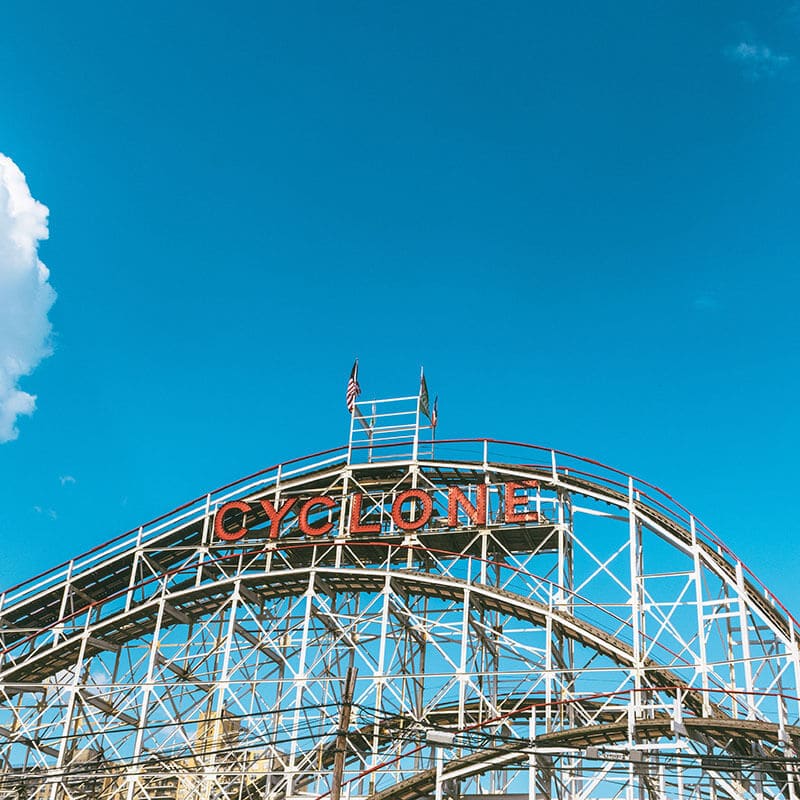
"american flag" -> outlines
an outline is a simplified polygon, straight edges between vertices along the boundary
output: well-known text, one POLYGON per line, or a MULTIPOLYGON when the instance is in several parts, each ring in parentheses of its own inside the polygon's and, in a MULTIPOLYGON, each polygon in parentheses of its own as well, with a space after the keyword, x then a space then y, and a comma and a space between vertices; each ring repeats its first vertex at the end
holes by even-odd
POLYGON ((430 419, 429 394, 426 380, 424 374, 424 370, 422 368, 420 378, 419 407, 420 412, 430 419))
POLYGON ((356 359, 353 365, 346 389, 346 405, 349 413, 353 413, 355 406, 355 402, 357 398, 361 393, 361 389, 358 380, 358 359, 356 359))

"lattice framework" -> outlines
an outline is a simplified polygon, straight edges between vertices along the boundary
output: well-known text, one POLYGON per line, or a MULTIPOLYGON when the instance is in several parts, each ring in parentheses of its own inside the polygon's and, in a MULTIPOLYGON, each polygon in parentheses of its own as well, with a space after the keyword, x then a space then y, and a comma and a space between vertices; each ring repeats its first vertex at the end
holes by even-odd
POLYGON ((9 797, 210 798, 303 798, 327 795, 345 673, 350 665, 359 669, 344 779, 349 798, 397 799, 520 795, 536 798, 796 797, 799 671, 796 622, 716 537, 670 498, 644 482, 565 453, 485 440, 436 442, 403 457, 370 441, 368 462, 353 446, 277 467, 205 497, 133 533, 4 593, 0 610, 3 640, 0 718, 0 791, 9 797), (269 538, 264 520, 253 519, 247 538, 231 544, 214 536, 214 511, 230 499, 282 499, 323 494, 338 497, 338 507, 317 512, 335 525, 330 536, 312 540, 299 534, 297 517, 288 517, 280 539, 269 538), (419 531, 400 531, 388 511, 394 497, 411 487, 425 489, 433 499, 432 523, 419 531), (449 487, 457 485, 474 504, 481 484, 488 487, 488 524, 476 526, 462 513, 456 529, 446 527, 449 487), (505 482, 526 485, 526 502, 540 514, 537 523, 502 524, 505 482), (346 522, 354 491, 365 495, 364 518, 380 523, 380 533, 359 539, 348 534, 346 522))

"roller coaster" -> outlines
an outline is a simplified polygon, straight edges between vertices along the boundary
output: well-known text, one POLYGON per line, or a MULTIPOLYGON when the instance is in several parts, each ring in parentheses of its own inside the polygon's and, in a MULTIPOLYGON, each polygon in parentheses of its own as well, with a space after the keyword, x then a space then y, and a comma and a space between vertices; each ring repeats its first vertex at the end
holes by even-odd
POLYGON ((670 496, 652 485, 597 462, 548 448, 488 439, 426 440, 417 397, 356 403, 347 445, 277 465, 217 490, 2 593, 0 609, 0 799, 218 800, 417 800, 635 800, 797 797, 800 792, 800 664, 797 621, 719 538, 670 496))

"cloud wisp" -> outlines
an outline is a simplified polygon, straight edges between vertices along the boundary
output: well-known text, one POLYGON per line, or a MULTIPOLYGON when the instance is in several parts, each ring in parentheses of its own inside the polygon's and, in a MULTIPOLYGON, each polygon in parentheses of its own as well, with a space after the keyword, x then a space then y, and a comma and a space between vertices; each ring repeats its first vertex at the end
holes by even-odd
POLYGON ((727 54, 732 60, 739 64, 744 76, 753 81, 774 76, 785 69, 792 61, 792 56, 776 52, 763 44, 747 41, 741 41, 737 46, 728 49, 727 54))
POLYGON ((45 508, 36 504, 33 508, 34 512, 38 514, 43 515, 50 519, 50 520, 55 521, 58 519, 58 513, 53 509, 49 508, 45 508))
POLYGON ((0 153, 0 443, 11 441, 18 436, 17 421, 20 416, 33 414, 36 398, 19 387, 20 379, 32 372, 42 360, 51 353, 49 311, 57 296, 49 282, 49 270, 38 258, 38 243, 48 237, 48 209, 31 196, 24 174, 10 158, 0 153))

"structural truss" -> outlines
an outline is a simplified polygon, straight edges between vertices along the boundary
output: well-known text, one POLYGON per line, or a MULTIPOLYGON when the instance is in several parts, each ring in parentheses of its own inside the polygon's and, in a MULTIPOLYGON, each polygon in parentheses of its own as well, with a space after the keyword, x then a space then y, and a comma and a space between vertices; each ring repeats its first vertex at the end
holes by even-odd
POLYGON ((559 451, 492 440, 420 441, 419 413, 409 435, 400 401, 357 405, 349 445, 271 468, 206 496, 4 593, 0 599, 0 798, 323 799, 331 792, 338 739, 344 750, 343 799, 397 800, 492 797, 579 800, 594 798, 794 798, 800 791, 797 754, 800 718, 797 622, 715 535, 665 493, 622 472, 559 451), (342 696, 347 668, 358 670, 352 698, 342 696), (259 509, 288 509, 279 526, 259 509), (343 706, 353 712, 343 731, 343 706))

